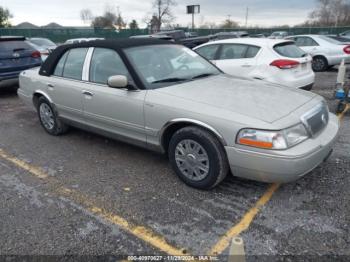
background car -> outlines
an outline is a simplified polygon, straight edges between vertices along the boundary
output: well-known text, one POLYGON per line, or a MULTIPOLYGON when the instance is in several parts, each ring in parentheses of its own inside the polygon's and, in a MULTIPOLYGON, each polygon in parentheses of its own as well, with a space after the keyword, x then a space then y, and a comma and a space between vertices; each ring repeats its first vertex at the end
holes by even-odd
POLYGON ((339 36, 341 36, 350 40, 350 30, 346 31, 342 33, 339 34, 339 36))
POLYGON ((213 35, 212 34, 210 38, 212 41, 219 40, 223 40, 227 39, 238 38, 249 37, 249 34, 247 32, 243 31, 235 31, 231 32, 220 32, 213 35))
POLYGON ((73 44, 85 42, 97 40, 104 40, 104 38, 76 38, 74 39, 70 39, 66 40, 65 44, 73 44))
POLYGON ((28 43, 24 37, 10 36, 1 36, 0 39, 0 87, 12 85, 18 83, 18 77, 21 71, 31 68, 40 66, 42 62, 41 55, 39 51, 38 51, 28 43))
POLYGON ((296 35, 298 36, 289 37, 290 40, 294 40, 297 46, 298 46, 313 57, 313 70, 316 72, 321 72, 327 70, 327 69, 340 64, 343 59, 346 63, 350 62, 350 46, 348 43, 344 42, 322 35, 296 35))
POLYGON ((271 39, 283 39, 289 35, 290 34, 286 31, 275 31, 277 32, 273 32, 269 37, 271 39))
POLYGON ((261 80, 290 87, 299 88, 307 90, 311 90, 315 80, 315 76, 311 64, 312 60, 311 56, 306 55, 304 51, 297 47, 293 41, 256 38, 243 38, 239 39, 233 39, 217 41, 202 45, 194 49, 194 50, 207 59, 211 61, 225 73, 238 77, 244 77, 261 80))
POLYGON ((41 53, 41 57, 44 62, 48 56, 57 46, 55 43, 50 40, 46 38, 28 38, 27 41, 37 50, 41 53))

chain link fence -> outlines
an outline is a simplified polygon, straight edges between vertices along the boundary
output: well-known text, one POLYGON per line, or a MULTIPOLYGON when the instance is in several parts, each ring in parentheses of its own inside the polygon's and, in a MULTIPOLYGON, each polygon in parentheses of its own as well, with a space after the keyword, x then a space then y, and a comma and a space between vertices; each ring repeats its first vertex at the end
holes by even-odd
MULTIPOLYGON (((57 43, 64 43, 67 39, 78 38, 87 38, 91 37, 96 38, 127 38, 131 36, 149 34, 149 29, 141 29, 133 30, 127 29, 118 31, 110 29, 78 28, 57 28, 49 29, 51 28, 28 29, 4 28, 0 28, 0 36, 7 36, 11 35, 14 36, 37 37, 41 37, 48 38, 57 43)), ((255 28, 219 29, 205 29, 185 30, 188 31, 195 31, 201 36, 203 36, 225 31, 246 31, 250 34, 262 34, 269 35, 273 32, 278 31, 287 31, 290 35, 305 34, 338 34, 348 30, 350 30, 350 26, 348 27, 311 27, 277 28, 255 28)))

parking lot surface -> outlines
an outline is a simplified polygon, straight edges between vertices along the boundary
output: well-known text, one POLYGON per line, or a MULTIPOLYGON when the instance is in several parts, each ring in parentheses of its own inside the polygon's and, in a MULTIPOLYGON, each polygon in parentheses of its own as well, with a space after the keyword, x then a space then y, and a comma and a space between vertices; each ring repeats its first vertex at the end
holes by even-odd
MULTIPOLYGON (((237 234, 243 238, 248 260, 256 260, 258 256, 293 255, 315 258, 321 255, 331 255, 346 260, 350 255, 350 124, 349 112, 343 119, 339 139, 329 160, 300 180, 286 185, 271 185, 229 177, 216 189, 209 191, 201 191, 185 186, 171 170, 166 157, 120 142, 112 140, 76 129, 71 129, 69 133, 60 137, 49 136, 40 126, 36 113, 21 103, 14 91, 0 90, 0 255, 166 255, 184 255, 229 254, 228 241, 237 234)), ((333 96, 336 71, 317 74, 317 81, 313 91, 325 97, 333 111, 335 107, 333 96)))

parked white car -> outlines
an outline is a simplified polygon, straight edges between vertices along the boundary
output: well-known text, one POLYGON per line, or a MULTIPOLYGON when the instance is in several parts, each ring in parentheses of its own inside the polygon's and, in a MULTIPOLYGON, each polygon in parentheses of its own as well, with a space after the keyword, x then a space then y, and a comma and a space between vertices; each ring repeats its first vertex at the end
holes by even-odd
POLYGON ((313 57, 313 70, 316 72, 321 72, 326 70, 329 68, 340 64, 343 59, 344 59, 346 63, 350 63, 350 47, 349 43, 343 42, 327 36, 321 35, 296 35, 298 36, 289 37, 290 40, 294 40, 297 46, 298 46, 313 57))
POLYGON ((268 37, 271 39, 283 39, 289 35, 288 32, 284 31, 278 31, 274 32, 271 34, 272 35, 268 37))
POLYGON ((271 83, 308 90, 311 90, 315 80, 315 75, 312 69, 312 58, 299 48, 291 40, 281 40, 254 38, 242 38, 240 39, 231 39, 207 43, 193 49, 199 54, 209 60, 226 73, 238 77, 243 77, 261 80, 271 83))
POLYGON ((76 38, 74 39, 70 39, 66 40, 65 44, 73 44, 86 42, 98 40, 104 40, 104 38, 76 38))
POLYGON ((43 61, 45 61, 49 54, 56 48, 57 48, 57 45, 49 39, 45 38, 31 38, 27 39, 27 41, 28 43, 41 53, 41 57, 43 61))

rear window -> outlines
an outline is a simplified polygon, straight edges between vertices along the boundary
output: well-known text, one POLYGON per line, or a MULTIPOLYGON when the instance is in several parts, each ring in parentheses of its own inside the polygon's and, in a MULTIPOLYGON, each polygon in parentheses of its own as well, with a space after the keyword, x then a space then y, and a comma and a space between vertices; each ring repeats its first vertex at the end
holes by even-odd
POLYGON ((14 50, 18 50, 29 49, 29 50, 33 49, 30 45, 23 41, 0 41, 0 52, 13 52, 14 50))
POLYGON ((55 44, 51 41, 47 39, 30 39, 30 43, 31 42, 39 46, 54 46, 55 44))
POLYGON ((291 42, 286 42, 288 43, 283 43, 275 45, 273 49, 280 55, 285 57, 294 58, 300 58, 305 56, 305 52, 293 43, 291 42))

